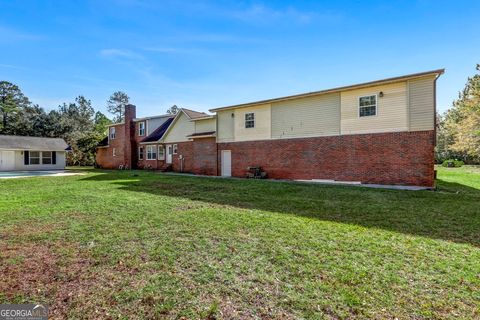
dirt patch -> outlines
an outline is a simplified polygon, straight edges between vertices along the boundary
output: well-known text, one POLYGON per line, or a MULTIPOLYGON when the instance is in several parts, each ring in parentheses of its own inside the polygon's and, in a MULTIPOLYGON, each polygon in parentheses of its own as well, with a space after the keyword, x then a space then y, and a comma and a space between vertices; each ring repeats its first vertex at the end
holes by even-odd
POLYGON ((3 229, 0 236, 0 240, 24 240, 27 238, 32 238, 41 237, 47 234, 47 233, 51 233, 58 229, 64 226, 60 223, 38 223, 34 220, 29 221, 25 221, 24 223, 12 225, 7 227, 3 229))

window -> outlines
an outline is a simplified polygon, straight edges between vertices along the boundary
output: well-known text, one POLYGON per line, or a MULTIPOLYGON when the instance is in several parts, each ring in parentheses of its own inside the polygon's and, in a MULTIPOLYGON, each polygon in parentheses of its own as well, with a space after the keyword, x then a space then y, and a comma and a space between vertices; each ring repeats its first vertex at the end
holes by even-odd
POLYGON ((377 97, 376 95, 373 95, 369 96, 364 96, 359 98, 359 117, 375 116, 377 113, 377 97))
POLYGON ((139 122, 139 126, 138 133, 139 136, 144 136, 145 134, 145 122, 139 122))
POLYGON ((32 165, 39 165, 40 163, 40 152, 38 151, 30 151, 29 154, 29 164, 32 165))
POLYGON ((113 148, 113 157, 114 157, 118 156, 116 154, 116 148, 113 148))
POLYGON ((44 151, 42 153, 42 164, 52 164, 52 152, 48 152, 44 151))
POLYGON ((138 152, 138 158, 139 160, 143 160, 144 158, 144 149, 143 147, 139 147, 138 152))
POLYGON ((147 160, 156 160, 157 158, 157 147, 153 145, 149 145, 148 147, 147 145, 147 160))
POLYGON ((254 113, 246 113, 245 116, 245 128, 254 128, 255 126, 255 117, 254 113))
POLYGON ((165 150, 163 146, 162 145, 158 145, 158 160, 164 160, 165 158, 165 150))
POLYGON ((109 131, 110 133, 110 139, 115 139, 116 135, 116 132, 115 127, 110 127, 109 131))
POLYGON ((173 144, 173 154, 177 154, 178 148, 177 144, 173 144))

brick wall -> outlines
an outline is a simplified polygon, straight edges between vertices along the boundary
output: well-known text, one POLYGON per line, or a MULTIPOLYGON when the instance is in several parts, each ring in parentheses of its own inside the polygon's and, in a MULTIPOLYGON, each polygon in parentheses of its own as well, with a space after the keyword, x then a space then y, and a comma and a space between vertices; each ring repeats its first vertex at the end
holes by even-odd
POLYGON ((96 149, 96 163, 100 168, 109 169, 118 169, 120 165, 128 165, 129 168, 135 167, 136 161, 136 144, 134 136, 135 134, 135 128, 133 120, 136 116, 136 109, 134 105, 127 105, 125 109, 125 122, 115 125, 115 139, 110 139, 108 147, 101 147, 96 149), (116 157, 113 156, 113 149, 116 148, 116 157))
MULTIPOLYGON (((144 149, 144 153, 143 160, 141 160, 137 159, 137 168, 140 169, 144 169, 146 168, 156 170, 164 170, 166 167, 165 160, 158 160, 158 144, 153 145, 155 146, 157 154, 157 159, 155 160, 147 160, 147 145, 142 145, 144 149)), ((141 137, 142 139, 145 137, 141 137)))
POLYGON ((136 116, 136 107, 133 105, 126 105, 125 108, 125 117, 124 115, 125 121, 125 154, 124 159, 125 165, 126 163, 130 169, 136 167, 137 155, 137 150, 136 152, 137 144, 135 138, 135 124, 133 120, 136 116))
POLYGON ((119 124, 114 126, 116 131, 115 135, 115 139, 110 139, 108 147, 97 148, 96 153, 96 161, 97 165, 101 168, 108 169, 117 169, 121 165, 125 165, 125 128, 124 124, 119 124), (113 151, 114 147, 116 151, 116 157, 113 156, 113 151))
POLYGON ((238 177, 245 177, 248 166, 262 166, 270 178, 285 179, 331 179, 343 181, 359 181, 366 183, 415 185, 432 187, 434 183, 434 131, 421 131, 419 132, 408 132, 348 135, 325 137, 253 141, 226 143, 218 143, 218 172, 221 173, 221 150, 231 150, 232 158, 232 175, 238 177))
POLYGON ((217 146, 215 138, 201 138, 199 139, 195 139, 192 146, 193 150, 193 168, 192 172, 196 174, 209 175, 217 175, 217 146))
POLYGON ((193 164, 194 160, 193 155, 193 144, 192 140, 187 142, 183 142, 175 143, 173 144, 177 144, 177 154, 173 154, 172 159, 172 170, 176 172, 180 172, 191 173, 193 172, 193 164), (181 155, 184 159, 179 159, 181 155))

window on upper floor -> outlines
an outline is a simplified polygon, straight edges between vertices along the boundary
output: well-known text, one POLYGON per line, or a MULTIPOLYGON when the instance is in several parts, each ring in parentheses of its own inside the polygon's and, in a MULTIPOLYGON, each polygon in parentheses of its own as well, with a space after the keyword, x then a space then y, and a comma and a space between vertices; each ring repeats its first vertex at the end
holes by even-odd
POLYGON ((138 135, 140 136, 144 136, 145 134, 145 129, 146 125, 144 121, 143 122, 139 122, 138 127, 138 135))
POLYGON ((109 135, 110 139, 115 139, 116 135, 116 132, 115 127, 110 127, 109 130, 109 135))
POLYGON ((369 96, 365 96, 359 97, 359 117, 377 116, 377 96, 375 95, 371 95, 369 96))
POLYGON ((139 147, 138 150, 138 158, 139 160, 143 160, 144 158, 144 147, 139 147))
POLYGON ((245 128, 254 128, 255 126, 255 114, 253 113, 246 113, 245 116, 245 128))
POLYGON ((153 145, 149 145, 148 147, 147 145, 147 160, 157 160, 157 146, 153 145))

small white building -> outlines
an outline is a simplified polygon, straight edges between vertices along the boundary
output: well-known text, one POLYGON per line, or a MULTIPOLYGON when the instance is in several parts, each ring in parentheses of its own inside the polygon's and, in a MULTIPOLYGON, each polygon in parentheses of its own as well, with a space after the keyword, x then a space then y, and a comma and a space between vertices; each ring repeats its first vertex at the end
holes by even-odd
POLYGON ((0 135, 0 171, 14 171, 37 170, 63 170, 66 165, 66 153, 70 148, 62 138, 50 138, 23 136, 0 135))

